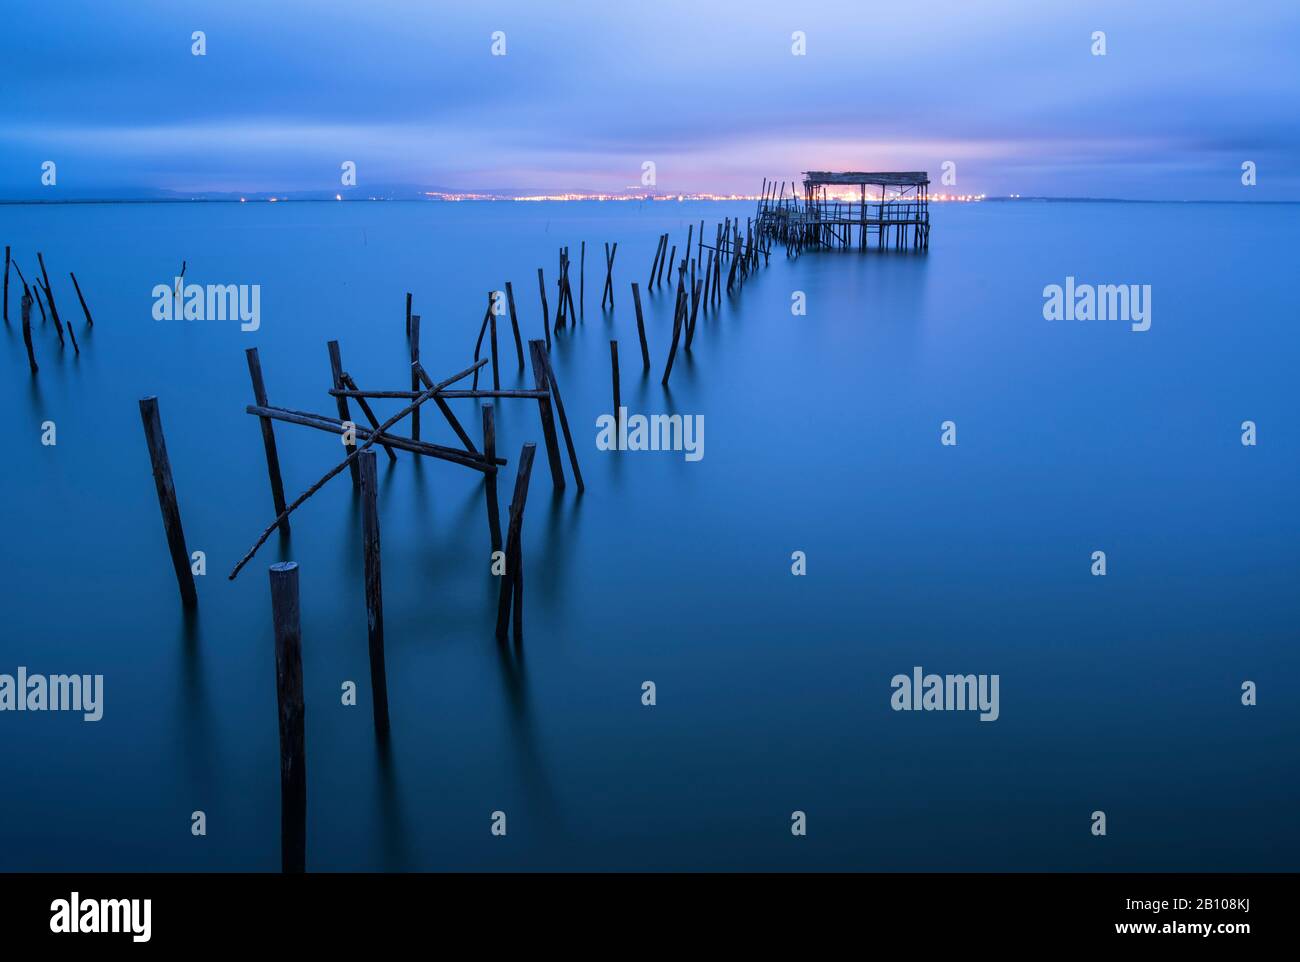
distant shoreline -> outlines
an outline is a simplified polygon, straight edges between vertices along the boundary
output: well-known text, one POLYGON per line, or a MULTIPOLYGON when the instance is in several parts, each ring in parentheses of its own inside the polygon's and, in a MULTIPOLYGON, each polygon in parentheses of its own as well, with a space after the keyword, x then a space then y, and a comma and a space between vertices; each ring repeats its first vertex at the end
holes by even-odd
MULTIPOLYGON (((0 206, 28 206, 178 204, 362 203, 415 203, 464 204, 485 203, 554 204, 577 203, 625 203, 637 201, 655 203, 754 203, 762 198, 756 197, 705 198, 701 197, 639 197, 622 199, 594 198, 523 198, 503 197, 480 197, 450 200, 439 198, 367 198, 343 199, 322 197, 316 198, 258 197, 236 198, 95 198, 50 200, 28 199, 0 199, 0 206)), ((1174 200, 1075 197, 987 196, 979 200, 930 201, 937 206, 948 204, 974 205, 988 202, 1022 203, 1163 204, 1298 205, 1300 200, 1174 200)))

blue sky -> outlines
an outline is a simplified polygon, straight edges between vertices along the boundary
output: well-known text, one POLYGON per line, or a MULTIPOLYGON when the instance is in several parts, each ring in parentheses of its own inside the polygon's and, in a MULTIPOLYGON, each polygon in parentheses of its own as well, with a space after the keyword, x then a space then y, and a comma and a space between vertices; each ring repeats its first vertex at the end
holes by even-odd
POLYGON ((804 169, 927 169, 936 180, 945 159, 957 163, 958 192, 1067 196, 1300 200, 1295 158, 1300 155, 1300 5, 1292 0, 1173 2, 807 2, 443 2, 439 0, 226 0, 222 2, 54 0, 11 8, 0 36, 0 196, 48 198, 138 190, 253 191, 334 190, 343 160, 356 161, 359 185, 618 190, 638 182, 643 161, 655 161, 661 191, 755 191, 764 176, 789 177, 804 169), (1247 159, 1258 164, 1258 188, 1243 190, 1239 169, 1247 159), (58 163, 58 186, 40 187, 41 162, 58 163), (207 55, 191 55, 191 33, 206 32, 207 55), (505 31, 507 55, 491 56, 491 34, 505 31), (805 31, 807 55, 791 55, 791 33, 805 31), (1090 53, 1094 30, 1106 31, 1107 55, 1090 53))

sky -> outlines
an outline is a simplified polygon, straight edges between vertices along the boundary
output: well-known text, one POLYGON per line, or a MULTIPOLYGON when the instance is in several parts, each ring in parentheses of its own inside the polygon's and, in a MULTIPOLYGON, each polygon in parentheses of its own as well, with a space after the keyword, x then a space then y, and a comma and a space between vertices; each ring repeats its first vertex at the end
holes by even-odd
POLYGON ((361 192, 397 185, 456 190, 620 191, 641 185, 643 164, 653 162, 659 192, 756 192, 763 178, 792 179, 802 170, 928 170, 937 190, 965 193, 1204 200, 1300 200, 1300 4, 1296 0, 1125 2, 922 0, 884 4, 868 0, 657 2, 497 0, 201 0, 53 0, 11 7, 0 35, 0 198, 54 199, 148 193, 334 191, 343 161, 354 161, 361 192), (1256 187, 1242 186, 1242 163, 1256 164, 1256 187), (956 184, 937 184, 945 161, 955 164, 956 184), (40 182, 45 161, 55 161, 56 184, 40 182), (205 32, 206 54, 193 55, 193 31, 205 32), (1105 32, 1106 55, 1094 56, 1094 31, 1105 32), (492 54, 495 31, 505 34, 505 55, 492 54), (805 54, 792 53, 796 30, 805 36, 805 54))

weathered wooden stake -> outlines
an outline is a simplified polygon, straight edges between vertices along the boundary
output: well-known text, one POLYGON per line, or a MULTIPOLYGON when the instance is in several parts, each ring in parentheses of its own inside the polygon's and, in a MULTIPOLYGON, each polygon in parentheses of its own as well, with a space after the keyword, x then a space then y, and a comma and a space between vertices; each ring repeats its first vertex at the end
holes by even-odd
POLYGON ((500 383, 498 365, 498 348, 496 314, 490 305, 489 311, 490 325, 490 337, 491 361, 493 380, 493 386, 494 390, 500 390, 500 383))
MULTIPOLYGON (((336 391, 344 389, 343 374, 339 345, 337 340, 331 340, 327 344, 330 361, 333 387, 336 391)), ((347 398, 341 395, 335 396, 339 419, 343 422, 351 422, 347 398)), ((354 458, 349 466, 354 489, 360 489, 360 479, 359 468, 354 458)), ((356 449, 355 439, 351 444, 345 442, 344 446, 349 455, 356 449)))
POLYGON ((361 452, 357 460, 360 465, 362 505, 364 560, 364 578, 367 613, 368 641, 372 696, 373 719, 376 733, 382 736, 389 732, 389 717, 385 662, 380 541, 380 531, 377 502, 377 476, 374 449, 361 452))
MULTIPOLYGON (((88 327, 93 327, 93 319, 87 305, 74 273, 70 271, 70 275, 81 306, 85 315, 88 327)), ((7 319, 7 292, 6 294, 6 321, 7 319)), ((7 287, 7 273, 6 275, 6 289, 7 287)))
POLYGON ((637 283, 631 284, 634 301, 640 347, 645 371, 650 369, 650 360, 644 325, 641 301, 637 283))
POLYGON ((508 637, 509 616, 513 602, 514 616, 514 638, 516 645, 522 643, 522 608, 523 582, 521 534, 531 472, 535 454, 535 443, 525 443, 521 451, 514 491, 509 510, 509 521, 506 552, 506 573, 502 578, 499 596, 496 638, 503 643, 508 637))
POLYGON ((197 596, 189 554, 187 549, 159 412, 156 396, 148 396, 138 401, 165 531, 183 605, 189 607, 197 606, 197 596))
POLYGON ((671 372, 677 351, 682 327, 684 290, 679 286, 676 298, 673 327, 672 341, 663 376, 661 382, 664 386, 668 385, 671 372))
POLYGON ((538 279, 542 308, 542 317, 545 336, 545 342, 548 350, 551 343, 551 339, 549 321, 549 310, 547 302, 544 279, 543 269, 538 267, 538 279))
MULTIPOLYGON (((410 327, 410 354, 412 365, 420 363, 420 315, 412 313, 410 327)), ((412 413, 412 440, 420 440, 420 408, 416 407, 412 413)), ((411 391, 419 390, 419 381, 412 367, 411 391)), ((354 478, 356 469, 354 465, 354 478)))
POLYGON ((585 491, 585 486, 576 455, 576 450, 565 411, 556 376, 547 350, 540 350, 540 357, 544 364, 546 378, 565 440, 569 458, 579 494, 585 491))
POLYGON ((615 423, 615 448, 618 449, 621 432, 621 407, 620 374, 618 354, 618 342, 615 338, 610 340, 610 348, 613 394, 613 412, 615 423))
POLYGON ((524 369, 524 358, 521 337, 516 312, 515 302, 511 283, 507 282, 505 287, 514 340, 517 352, 519 371, 524 369))
MULTIPOLYGON (((493 470, 484 473, 486 505, 492 552, 501 550, 501 536, 497 482, 497 472, 493 470)), ((484 450, 484 455, 489 461, 495 459, 495 428, 494 407, 493 403, 485 403, 481 405, 484 450)))
POLYGON ((565 481, 552 410, 547 376, 543 342, 538 339, 529 339, 530 360, 535 386, 538 391, 547 391, 547 397, 538 397, 539 413, 554 490, 561 491, 565 486, 565 481))
POLYGON ((694 281, 692 285, 690 314, 686 329, 685 349, 689 351, 692 345, 701 298, 702 281, 694 281))
MULTIPOLYGON (((281 516, 286 506, 280 467, 272 420, 261 416, 260 421, 269 478, 276 513, 281 516)), ((257 348, 247 348, 246 358, 252 384, 255 402, 260 408, 269 406, 257 348)), ((290 533, 289 521, 286 516, 280 523, 281 532, 286 535, 290 533)))
MULTIPOLYGON (((45 296, 50 308, 51 314, 56 323, 56 327, 62 328, 59 314, 53 296, 52 291, 42 253, 38 252, 38 261, 42 273, 45 296)), ((62 336, 60 332, 60 338, 62 341, 62 336)))
POLYGON ((412 292, 407 292, 405 296, 405 325, 406 335, 410 337, 412 309, 412 292))
POLYGON ((283 874, 299 874, 305 872, 306 824, 305 719, 301 647, 301 629, 298 566, 295 562, 281 562, 270 566, 269 572, 274 632, 281 777, 281 853, 283 874))
POLYGON ((25 285, 21 301, 21 319, 24 341, 26 348, 31 372, 34 376, 40 371, 34 355, 31 332, 30 316, 32 303, 31 296, 25 285))

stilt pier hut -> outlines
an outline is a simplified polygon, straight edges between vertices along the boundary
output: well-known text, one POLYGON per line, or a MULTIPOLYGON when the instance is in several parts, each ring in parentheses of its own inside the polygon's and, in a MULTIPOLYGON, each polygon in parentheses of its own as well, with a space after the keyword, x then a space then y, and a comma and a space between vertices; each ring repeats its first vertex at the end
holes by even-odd
POLYGON ((772 236, 790 245, 869 250, 874 235, 876 249, 927 250, 930 228, 928 205, 928 175, 925 171, 903 172, 843 172, 809 171, 803 174, 804 197, 801 204, 792 187, 788 198, 783 181, 778 194, 775 185, 765 184, 757 218, 760 235, 772 236))

